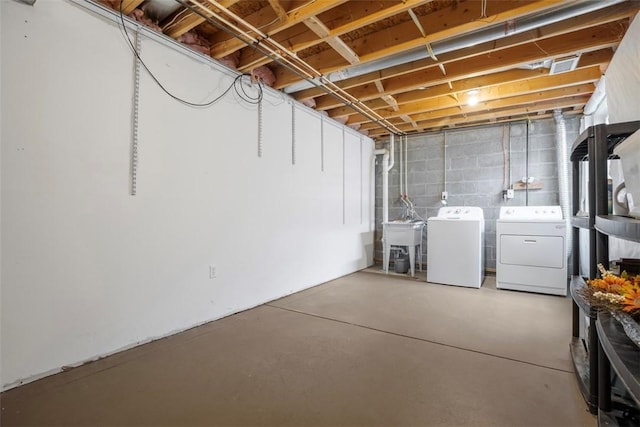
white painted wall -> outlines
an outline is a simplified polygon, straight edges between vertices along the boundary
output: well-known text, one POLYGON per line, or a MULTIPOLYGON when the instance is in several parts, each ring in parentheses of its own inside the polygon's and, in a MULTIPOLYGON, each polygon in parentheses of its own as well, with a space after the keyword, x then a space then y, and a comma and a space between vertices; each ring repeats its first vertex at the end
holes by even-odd
MULTIPOLYGON (((292 162, 291 104, 273 90, 266 94, 263 157, 257 157, 257 109, 230 94, 210 109, 192 109, 170 99, 143 73, 140 102, 138 196, 129 196, 133 60, 118 27, 66 1, 39 1, 33 8, 14 2, 0 2, 2 70, 1 175, 1 381, 3 390, 86 360, 200 324, 359 270, 373 263, 373 142, 301 106, 295 106, 295 166, 292 162), (209 265, 217 267, 217 278, 209 279, 209 265), (321 152, 320 125, 324 130, 324 153, 321 152)), ((160 79, 176 94, 197 101, 208 99, 228 86, 232 78, 215 67, 146 38, 141 55, 160 79)))

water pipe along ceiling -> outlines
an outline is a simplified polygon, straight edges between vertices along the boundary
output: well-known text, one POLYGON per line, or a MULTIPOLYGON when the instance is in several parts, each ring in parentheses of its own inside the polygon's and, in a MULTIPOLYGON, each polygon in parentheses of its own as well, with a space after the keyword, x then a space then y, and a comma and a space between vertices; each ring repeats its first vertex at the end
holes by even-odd
POLYGON ((520 1, 478 0, 419 1, 271 0, 98 0, 101 4, 118 11, 238 71, 246 73, 343 123, 373 138, 386 138, 390 133, 405 134, 552 116, 554 110, 562 110, 564 114, 580 114, 606 69, 630 22, 640 8, 640 2, 632 0, 588 1, 568 0, 520 1))

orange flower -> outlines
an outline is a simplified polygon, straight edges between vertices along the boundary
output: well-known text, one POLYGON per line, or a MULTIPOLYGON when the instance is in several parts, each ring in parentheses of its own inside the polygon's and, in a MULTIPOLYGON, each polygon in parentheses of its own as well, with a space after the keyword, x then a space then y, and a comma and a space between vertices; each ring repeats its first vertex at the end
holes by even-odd
POLYGON ((601 279, 597 279, 589 280, 588 284, 594 288, 601 290, 608 293, 612 293, 621 294, 621 290, 625 287, 631 285, 631 282, 623 278, 612 275, 608 275, 601 279))
POLYGON ((635 287, 629 288, 629 292, 628 292, 623 295, 625 299, 622 303, 623 311, 630 312, 637 310, 640 310, 640 288, 635 287))
POLYGON ((609 292, 616 293, 620 293, 621 289, 625 286, 630 285, 630 282, 624 278, 611 275, 608 276, 603 279, 607 283, 609 292))

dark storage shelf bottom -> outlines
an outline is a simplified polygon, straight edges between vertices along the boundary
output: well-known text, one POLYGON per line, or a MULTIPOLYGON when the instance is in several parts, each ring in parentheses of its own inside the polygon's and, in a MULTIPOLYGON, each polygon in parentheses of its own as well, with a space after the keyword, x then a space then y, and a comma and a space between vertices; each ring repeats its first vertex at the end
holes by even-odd
POLYGON ((580 391, 587 405, 589 412, 593 414, 598 414, 597 400, 597 396, 590 394, 589 387, 590 378, 589 369, 589 362, 588 353, 582 340, 577 337, 573 337, 570 344, 570 351, 574 368, 580 391))
POLYGON ((601 426, 637 427, 640 423, 640 410, 631 401, 620 396, 612 396, 612 410, 607 412, 600 410, 598 412, 598 425, 601 426))

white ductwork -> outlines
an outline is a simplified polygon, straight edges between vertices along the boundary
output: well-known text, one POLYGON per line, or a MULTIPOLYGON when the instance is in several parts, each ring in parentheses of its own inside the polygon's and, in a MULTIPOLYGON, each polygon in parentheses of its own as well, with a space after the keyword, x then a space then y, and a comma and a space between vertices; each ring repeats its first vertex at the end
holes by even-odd
MULTIPOLYGON (((602 9, 627 0, 608 0, 606 1, 583 1, 575 3, 569 2, 559 8, 543 14, 524 18, 511 22, 506 26, 502 23, 481 30, 438 42, 431 43, 431 49, 434 56, 473 46, 482 43, 496 40, 508 36, 525 32, 581 15, 602 9)), ((335 82, 414 61, 424 59, 431 56, 430 52, 422 46, 418 48, 387 57, 383 59, 371 61, 342 70, 327 74, 321 79, 335 82)), ((285 93, 294 93, 315 86, 307 81, 302 81, 284 88, 285 93)))

